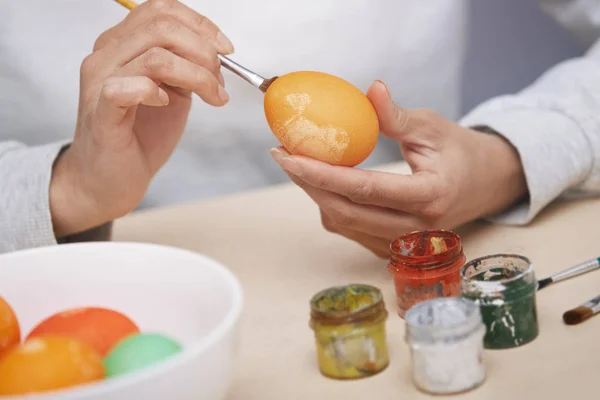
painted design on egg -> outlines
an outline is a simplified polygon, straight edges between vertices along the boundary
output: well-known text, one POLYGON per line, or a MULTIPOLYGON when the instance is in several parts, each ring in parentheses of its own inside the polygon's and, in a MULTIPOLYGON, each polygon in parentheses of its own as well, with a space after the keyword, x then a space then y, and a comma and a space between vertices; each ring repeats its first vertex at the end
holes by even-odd
POLYGON ((292 154, 299 154, 318 159, 331 159, 338 163, 341 160, 350 142, 348 133, 331 125, 325 126, 319 126, 304 117, 303 113, 311 102, 311 98, 309 94, 292 93, 287 95, 285 99, 287 104, 294 110, 294 114, 284 121, 274 123, 274 132, 276 136, 292 154))

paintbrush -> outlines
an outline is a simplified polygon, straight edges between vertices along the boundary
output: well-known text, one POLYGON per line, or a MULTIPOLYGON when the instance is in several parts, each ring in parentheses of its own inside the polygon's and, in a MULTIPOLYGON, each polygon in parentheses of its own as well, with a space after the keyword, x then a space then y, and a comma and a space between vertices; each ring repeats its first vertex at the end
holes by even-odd
MULTIPOLYGON (((222 65, 235 74, 248 82, 263 92, 266 92, 270 85, 278 78, 277 76, 270 78, 265 78, 256 73, 253 72, 223 55, 219 54, 218 56, 222 65)), ((137 5, 137 3, 131 0, 115 0, 115 1, 129 10, 134 9, 137 5)))
POLYGON ((583 263, 570 268, 566 270, 555 274, 547 278, 538 281, 538 291, 554 283, 569 279, 576 276, 581 275, 586 273, 600 268, 600 257, 595 259, 590 260, 583 263))
POLYGON ((578 324, 588 319, 600 311, 600 296, 598 296, 575 308, 568 311, 563 314, 563 320, 565 324, 569 325, 573 325, 578 324))

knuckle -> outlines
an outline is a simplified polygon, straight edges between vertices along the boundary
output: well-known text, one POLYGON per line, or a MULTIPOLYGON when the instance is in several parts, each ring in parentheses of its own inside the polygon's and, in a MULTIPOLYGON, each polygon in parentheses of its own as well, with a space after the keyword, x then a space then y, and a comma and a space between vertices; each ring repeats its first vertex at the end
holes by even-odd
POLYGON ((102 88, 101 93, 102 98, 109 102, 113 102, 116 98, 118 94, 119 90, 119 89, 118 85, 109 81, 106 81, 102 88))
POLYGON ((209 19, 206 17, 200 14, 196 14, 193 20, 196 26, 200 29, 208 28, 211 24, 209 19))
POLYGON ((142 57, 141 64, 142 62, 142 67, 146 72, 151 74, 161 72, 172 70, 174 67, 173 60, 167 55, 168 51, 159 47, 153 47, 146 52, 142 57))
POLYGON ((341 227, 350 228, 354 227, 356 224, 356 218, 348 208, 344 206, 338 206, 336 207, 332 207, 328 212, 334 222, 341 227))
POLYGON ((163 12, 173 7, 176 2, 176 0, 149 0, 149 3, 152 8, 160 12, 163 12))
POLYGON ((326 176, 322 174, 315 174, 310 180, 311 185, 316 188, 319 189, 327 190, 329 186, 328 180, 326 176))
POLYGON ((448 202, 443 198, 439 198, 432 202, 431 202, 424 207, 422 211, 422 215, 427 218, 427 220, 434 222, 446 216, 450 210, 450 206, 448 202))
POLYGON ((201 93, 217 93, 217 87, 214 83, 210 73, 209 74, 207 70, 201 69, 197 72, 196 81, 196 86, 197 90, 201 93))
POLYGON ((173 17, 167 14, 159 14, 151 19, 148 23, 146 27, 147 31, 152 34, 161 34, 170 33, 175 31, 179 29, 181 25, 180 21, 173 17))
POLYGON ((94 54, 94 53, 91 54, 85 57, 81 64, 80 68, 80 72, 82 77, 85 77, 89 76, 93 74, 95 69, 96 69, 96 58, 94 54))
POLYGON ((394 117, 397 127, 398 130, 401 131, 405 129, 408 125, 409 119, 409 113, 405 110, 404 110, 399 107, 394 107, 394 117))
POLYGON ((352 187, 348 189, 347 196, 350 200, 356 203, 362 204, 367 203, 375 203, 381 201, 384 197, 382 192, 371 180, 367 180, 363 184, 352 187))
POLYGON ((107 32, 104 32, 98 37, 94 43, 93 50, 94 51, 96 51, 106 46, 107 44, 110 40, 107 32))
POLYGON ((327 232, 333 233, 337 233, 337 228, 336 230, 335 225, 327 215, 322 211, 321 212, 321 221, 322 225, 327 232))
POLYGON ((372 200, 373 195, 373 190, 372 185, 368 184, 363 184, 363 185, 352 187, 348 189, 347 196, 350 200, 356 203, 364 203, 372 200))

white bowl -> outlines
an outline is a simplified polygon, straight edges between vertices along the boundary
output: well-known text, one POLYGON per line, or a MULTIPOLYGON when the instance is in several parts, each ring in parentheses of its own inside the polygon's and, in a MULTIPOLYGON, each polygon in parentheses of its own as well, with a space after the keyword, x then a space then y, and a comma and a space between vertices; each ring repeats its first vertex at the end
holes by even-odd
POLYGON ((238 323, 243 305, 242 287, 233 274, 220 264, 199 254, 179 249, 156 245, 124 243, 88 243, 48 247, 0 255, 0 294, 15 309, 24 337, 40 321, 54 313, 69 308, 87 306, 108 307, 124 313, 136 322, 142 331, 163 333, 179 341, 185 347, 182 352, 162 362, 135 373, 69 389, 30 396, 26 399, 60 400, 199 399, 211 400, 223 398, 230 380, 237 343, 238 323))

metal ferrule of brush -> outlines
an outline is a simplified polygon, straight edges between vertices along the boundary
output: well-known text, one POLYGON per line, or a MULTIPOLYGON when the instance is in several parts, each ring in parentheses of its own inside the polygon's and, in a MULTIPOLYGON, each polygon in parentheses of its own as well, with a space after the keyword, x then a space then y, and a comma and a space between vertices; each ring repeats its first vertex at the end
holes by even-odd
POLYGON ((238 64, 232 60, 224 56, 219 54, 219 58, 221 62, 221 65, 240 77, 250 83, 254 86, 258 88, 262 85, 265 80, 266 79, 238 64))
POLYGON ((592 260, 588 261, 556 274, 551 276, 552 281, 556 282, 568 279, 599 268, 600 264, 597 258, 592 260))

